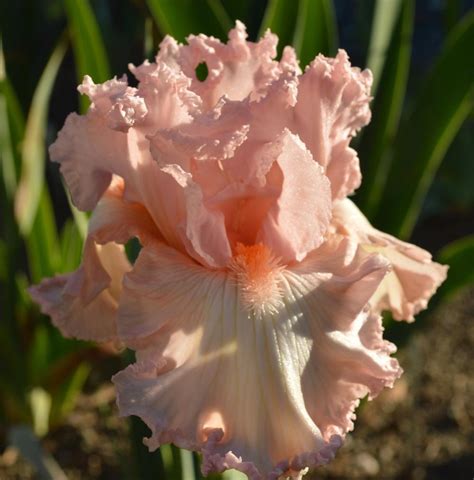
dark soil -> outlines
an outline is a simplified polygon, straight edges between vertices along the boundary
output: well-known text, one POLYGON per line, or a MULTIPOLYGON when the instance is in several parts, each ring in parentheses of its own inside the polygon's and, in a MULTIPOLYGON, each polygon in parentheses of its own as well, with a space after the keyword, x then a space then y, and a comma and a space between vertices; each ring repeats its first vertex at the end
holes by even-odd
MULTIPOLYGON (((473 480, 474 474, 474 289, 456 300, 438 309, 424 321, 425 326, 414 334, 397 356, 406 372, 392 390, 387 390, 374 401, 364 404, 359 410, 355 429, 330 465, 319 469, 307 478, 318 479, 454 480, 473 480)), ((128 440, 129 422, 117 416, 112 385, 106 382, 92 392, 81 396, 74 412, 70 414, 64 426, 53 431, 43 440, 44 449, 51 453, 70 480, 104 480, 139 479, 126 469, 132 451, 128 440)), ((32 468, 11 447, 0 454, 0 480, 23 480, 36 478, 32 468)))

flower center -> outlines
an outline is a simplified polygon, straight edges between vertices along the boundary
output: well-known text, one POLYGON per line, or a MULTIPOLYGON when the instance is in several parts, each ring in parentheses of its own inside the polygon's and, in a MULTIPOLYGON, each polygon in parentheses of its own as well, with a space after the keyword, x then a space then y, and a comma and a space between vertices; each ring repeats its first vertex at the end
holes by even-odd
POLYGON ((265 245, 261 243, 252 245, 245 245, 241 243, 237 243, 235 249, 235 253, 229 264, 229 268, 235 275, 245 309, 246 308, 254 314, 259 317, 269 313, 276 313, 282 304, 281 298, 282 294, 279 282, 279 276, 284 267, 281 264, 279 258, 275 257, 271 250, 265 245))

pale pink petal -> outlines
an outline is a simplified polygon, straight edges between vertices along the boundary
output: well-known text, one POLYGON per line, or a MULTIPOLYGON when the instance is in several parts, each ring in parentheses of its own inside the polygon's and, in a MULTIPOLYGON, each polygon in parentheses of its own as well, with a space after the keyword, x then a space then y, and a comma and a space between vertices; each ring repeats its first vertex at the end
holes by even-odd
POLYGON ((146 208, 142 204, 125 201, 123 197, 124 191, 124 185, 122 179, 116 178, 111 187, 106 192, 99 202, 90 219, 89 226, 89 235, 93 237, 96 242, 101 244, 105 244, 112 241, 117 243, 124 244, 131 238, 135 237, 139 239, 141 244, 145 245, 153 242, 162 240, 161 234, 146 208))
POLYGON ((447 267, 432 261, 431 256, 428 252, 416 246, 399 240, 374 228, 351 200, 345 199, 334 204, 333 217, 333 223, 339 233, 351 237, 360 243, 367 252, 377 252, 384 256, 390 263, 392 267, 392 271, 384 280, 370 302, 377 311, 390 310, 396 320, 413 321, 416 314, 426 308, 429 300, 446 277, 447 267))
POLYGON ((86 75, 82 83, 78 88, 79 92, 86 95, 90 98, 91 102, 90 112, 95 113, 100 117, 105 118, 108 126, 112 129, 125 132, 134 125, 142 123, 148 112, 144 99, 136 93, 139 91, 135 88, 129 87, 125 76, 120 81, 115 78, 102 84, 95 84, 90 77, 86 75))
POLYGON ((235 28, 229 32, 229 40, 227 44, 221 43, 218 39, 204 35, 190 35, 187 39, 188 44, 180 47, 177 60, 188 77, 193 79, 192 88, 203 100, 204 104, 207 108, 212 108, 223 95, 233 100, 241 100, 248 96, 252 99, 258 99, 265 90, 270 81, 277 77, 279 73, 278 62, 273 60, 276 56, 277 36, 268 32, 256 43, 246 41, 247 36, 245 26, 237 20, 235 28), (195 69, 200 63, 206 63, 208 74, 204 81, 200 81, 196 76, 195 69))
POLYGON ((50 147, 49 152, 52 161, 60 164, 60 168, 71 194, 74 203, 80 210, 92 210, 109 185, 112 179, 112 173, 127 179, 130 171, 130 159, 128 153, 127 134, 112 130, 107 126, 104 119, 96 115, 80 116, 72 112, 67 118, 65 125, 59 133, 56 141, 50 147))
MULTIPOLYGON (((160 60, 158 55, 156 63, 145 62, 140 66, 129 65, 130 71, 139 79, 138 93, 143 97, 149 113, 142 125, 149 133, 153 133, 159 129, 168 128, 189 122, 193 115, 201 110, 202 99, 190 90, 191 79, 185 76, 177 64, 168 64, 160 60)), ((161 49, 165 48, 163 44, 169 42, 169 37, 162 42, 161 49)))
POLYGON ((143 248, 132 272, 126 275, 119 313, 119 336, 130 346, 137 349, 138 362, 114 376, 121 415, 139 415, 151 429, 153 435, 145 441, 152 451, 165 442, 203 452, 203 473, 234 467, 248 474, 251 479, 275 479, 284 474, 296 476, 305 467, 327 463, 333 456, 347 430, 352 427, 353 411, 359 399, 367 394, 375 397, 383 386, 390 386, 401 371, 396 360, 389 357, 380 336, 380 327, 364 307, 388 268, 379 256, 366 256, 345 239, 341 243, 333 242, 312 253, 302 262, 286 269, 274 265, 274 257, 264 255, 266 247, 243 247, 242 260, 229 271, 209 271, 165 245, 143 248), (274 308, 255 310, 249 307, 248 288, 264 288, 246 282, 263 273, 259 282, 276 282, 274 308), (256 263, 269 262, 270 271, 256 263))
POLYGON ((34 300, 40 304, 42 312, 50 316, 53 322, 65 336, 101 342, 116 339, 116 320, 118 303, 122 289, 123 275, 131 269, 122 245, 133 237, 138 237, 143 245, 151 244, 160 240, 160 235, 151 218, 142 205, 125 202, 123 198, 123 182, 116 178, 112 188, 108 190, 99 203, 90 220, 88 236, 83 253, 82 265, 73 273, 43 280, 40 284, 30 288, 30 292, 34 300))
POLYGON ((177 207, 183 213, 174 219, 177 232, 186 248, 189 254, 205 265, 212 267, 222 267, 227 264, 231 256, 231 248, 228 241, 225 225, 225 219, 222 213, 206 207, 203 198, 201 187, 193 180, 192 175, 186 172, 178 165, 167 165, 160 170, 169 175, 176 183, 176 187, 180 193, 174 196, 177 207))
POLYGON ((111 183, 113 178, 117 176, 123 179, 125 197, 127 201, 142 204, 147 210, 163 236, 169 244, 185 250, 175 227, 175 218, 163 205, 172 205, 176 188, 175 183, 168 175, 163 173, 151 156, 149 144, 144 133, 135 128, 131 128, 125 133, 112 130, 105 125, 105 120, 92 112, 84 116, 70 114, 56 141, 50 148, 51 160, 60 163, 61 171, 71 192, 72 199, 76 206, 84 211, 93 209, 111 183))
POLYGON ((360 71, 349 64, 347 53, 341 49, 334 60, 320 55, 310 64, 301 78, 298 89, 298 99, 295 107, 292 130, 299 135, 317 162, 327 169, 326 173, 331 181, 333 198, 342 198, 353 192, 359 186, 361 178, 357 156, 348 146, 350 140, 358 130, 370 121, 369 101, 372 76, 369 70, 360 71))
POLYGON ((321 167, 313 159, 310 153, 298 137, 285 130, 275 141, 268 145, 268 149, 260 153, 263 156, 267 156, 274 160, 282 176, 281 191, 276 201, 269 210, 261 226, 261 230, 257 236, 257 242, 261 242, 268 246, 284 263, 294 260, 301 261, 311 251, 318 247, 323 242, 325 233, 330 221, 331 213, 331 195, 330 184, 321 167))
POLYGON ((32 297, 40 306, 43 313, 50 316, 54 325, 59 328, 64 336, 101 342, 116 340, 116 317, 121 288, 121 281, 125 273, 130 270, 130 265, 126 257, 123 247, 112 242, 102 247, 90 239, 86 244, 82 266, 72 274, 58 276, 44 280, 38 285, 31 287, 29 291, 32 297))

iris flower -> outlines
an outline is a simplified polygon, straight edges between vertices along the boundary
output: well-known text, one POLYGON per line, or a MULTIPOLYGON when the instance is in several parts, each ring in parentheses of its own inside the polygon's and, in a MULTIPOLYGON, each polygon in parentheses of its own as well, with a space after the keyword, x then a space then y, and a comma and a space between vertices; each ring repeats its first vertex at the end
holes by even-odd
POLYGON ((126 77, 95 85, 87 75, 78 90, 92 100, 85 116, 71 113, 50 150, 51 160, 59 164, 75 205, 82 210, 93 210, 81 266, 76 272, 47 279, 31 290, 33 297, 64 335, 97 342, 116 341, 135 351, 137 361, 114 376, 120 414, 140 416, 152 432, 144 442, 152 452, 166 442, 203 453, 202 473, 236 468, 254 479, 300 478, 308 468, 329 462, 353 425, 354 410, 362 397, 374 398, 385 387, 391 387, 402 371, 392 354, 396 347, 382 338, 381 310, 391 310, 396 319, 412 320, 445 278, 446 268, 432 262, 429 253, 374 229, 348 197, 362 182, 357 154, 348 144, 357 131, 369 122, 371 72, 352 67, 343 49, 333 59, 318 55, 302 73, 292 47, 286 47, 280 61, 275 61, 277 37, 269 32, 257 43, 246 41, 245 27, 238 21, 226 44, 205 35, 189 36, 185 46, 166 36, 153 63, 129 67, 139 82, 136 88, 128 86, 126 77), (127 260, 123 245, 135 236, 143 247, 133 265, 127 260), (205 63, 208 77, 198 80, 195 68, 205 63))

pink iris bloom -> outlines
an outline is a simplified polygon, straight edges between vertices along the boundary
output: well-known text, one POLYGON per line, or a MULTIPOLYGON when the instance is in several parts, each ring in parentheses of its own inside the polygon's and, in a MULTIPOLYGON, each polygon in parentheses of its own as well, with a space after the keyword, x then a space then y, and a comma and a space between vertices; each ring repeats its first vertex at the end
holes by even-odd
POLYGON ((428 252, 375 230, 348 197, 361 183, 358 156, 348 145, 358 130, 369 122, 371 73, 351 66, 343 49, 333 59, 318 55, 302 74, 293 50, 286 46, 281 61, 275 61, 277 37, 269 32, 257 43, 247 42, 245 27, 238 21, 226 44, 206 35, 190 36, 185 46, 166 36, 154 62, 129 67, 138 80, 138 88, 129 87, 124 77, 96 85, 87 75, 78 90, 92 100, 87 115, 70 114, 49 154, 59 165, 77 208, 93 211, 81 267, 73 273, 48 279, 31 289, 32 296, 65 336, 96 341, 118 341, 136 352, 136 362, 114 376, 120 414, 141 416, 152 432, 145 442, 151 451, 168 442, 203 453, 202 473, 237 468, 253 479, 300 478, 308 468, 329 462, 353 425, 354 410, 363 396, 374 397, 402 374, 392 344, 382 339, 381 310, 391 310, 396 319, 412 320, 445 278, 446 268, 432 262, 428 252), (137 236, 143 248, 133 266, 126 258, 123 244, 137 236), (206 80, 196 78, 196 67, 203 62, 209 69, 206 80))

